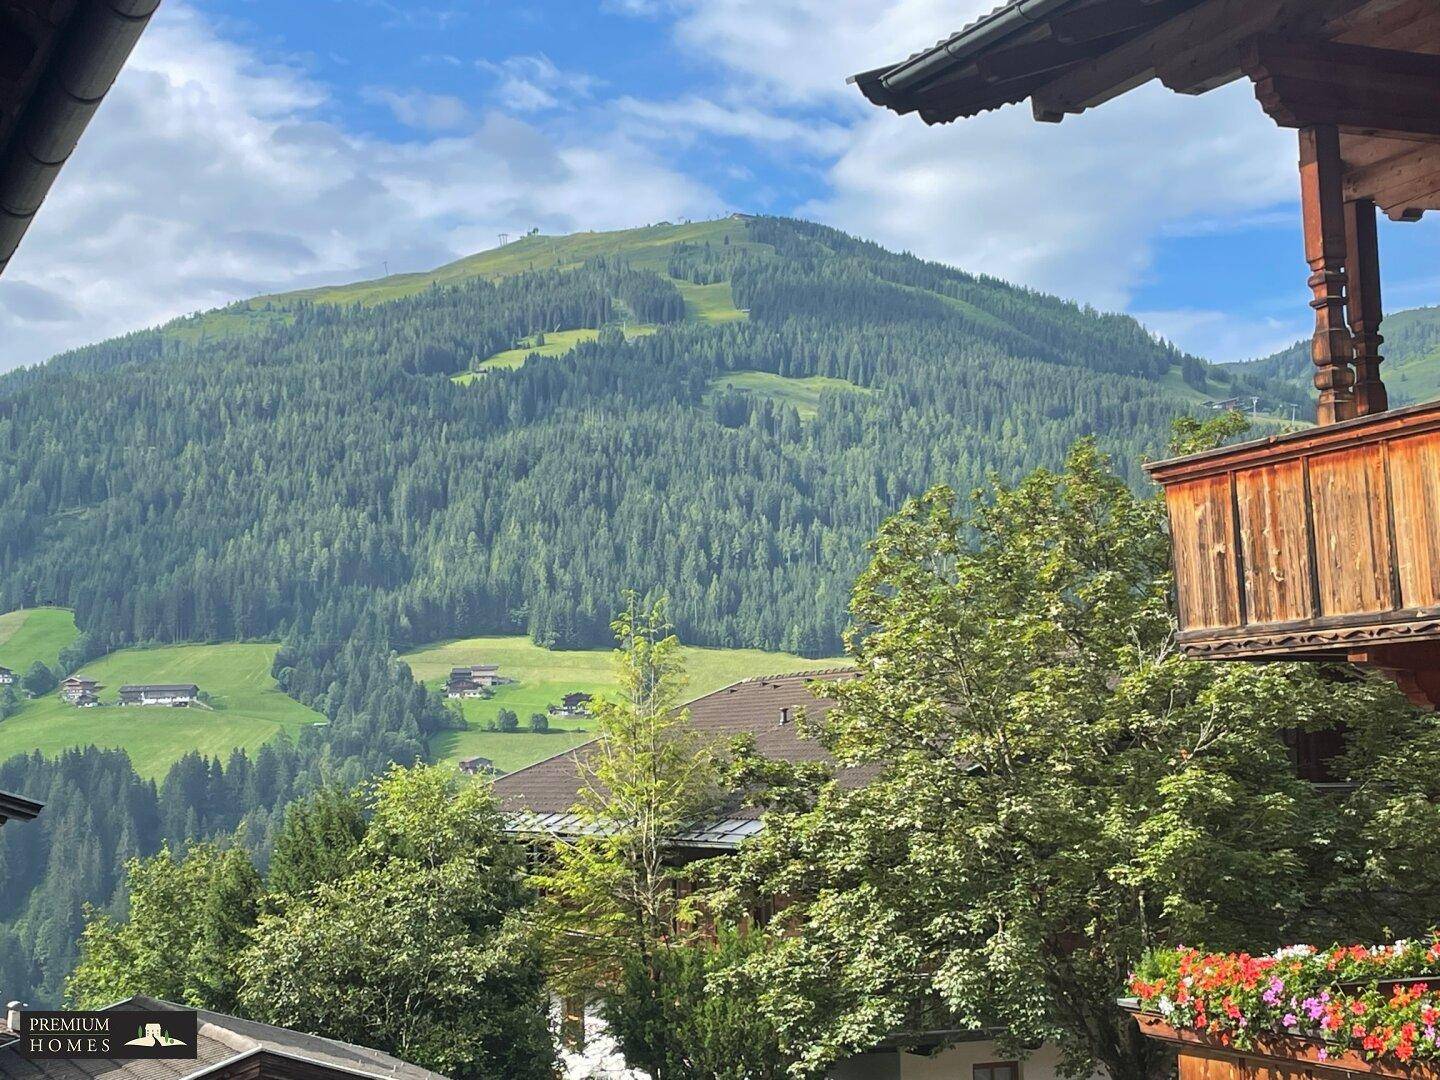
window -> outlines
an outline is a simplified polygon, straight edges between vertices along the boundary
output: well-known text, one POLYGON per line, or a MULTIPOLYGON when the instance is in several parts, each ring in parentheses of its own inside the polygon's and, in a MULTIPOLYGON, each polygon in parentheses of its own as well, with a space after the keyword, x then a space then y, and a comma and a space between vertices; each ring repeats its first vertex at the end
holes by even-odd
POLYGON ((1020 1080, 1019 1062, 1013 1061, 1007 1062, 995 1062, 973 1065, 972 1080, 1020 1080))

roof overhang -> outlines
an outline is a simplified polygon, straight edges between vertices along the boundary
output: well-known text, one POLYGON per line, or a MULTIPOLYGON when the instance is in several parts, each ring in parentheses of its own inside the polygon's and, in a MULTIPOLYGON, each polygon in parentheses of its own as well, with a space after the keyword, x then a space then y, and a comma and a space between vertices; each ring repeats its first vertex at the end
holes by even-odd
POLYGON ((0 5, 0 274, 4 270, 61 170, 150 20, 161 0, 76 0, 72 3, 51 3, 46 0, 14 0, 0 5))
POLYGON ((27 821, 34 819, 43 809, 42 803, 9 793, 0 790, 0 825, 9 820, 27 821))
POLYGON ((1345 201, 1368 199, 1393 220, 1415 220, 1427 210, 1440 210, 1440 15, 1432 0, 1014 0, 949 38, 898 63, 851 77, 871 102, 901 114, 916 113, 928 124, 945 123, 1029 99, 1035 119, 1054 122, 1097 106, 1154 80, 1180 94, 1198 95, 1243 78, 1252 82, 1258 103, 1278 126, 1300 129, 1330 127, 1339 132, 1345 201))

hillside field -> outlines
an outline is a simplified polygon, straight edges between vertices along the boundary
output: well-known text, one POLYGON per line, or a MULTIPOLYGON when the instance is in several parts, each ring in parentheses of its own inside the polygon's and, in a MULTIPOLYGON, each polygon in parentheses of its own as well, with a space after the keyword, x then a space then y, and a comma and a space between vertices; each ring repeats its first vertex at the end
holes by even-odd
MULTIPOLYGON (((500 769, 509 772, 565 750, 589 738, 590 720, 554 717, 550 734, 534 735, 525 730, 530 715, 558 703, 563 695, 577 691, 600 694, 617 686, 612 650, 549 651, 520 636, 497 636, 456 640, 424 648, 402 656, 425 685, 440 689, 452 667, 483 663, 499 664, 501 675, 517 681, 497 688, 494 697, 461 702, 471 730, 444 733, 432 740, 431 750, 438 761, 452 763, 473 755, 491 758, 500 769), (520 717, 521 733, 500 733, 481 730, 503 708, 510 708, 520 717)), ((844 664, 843 659, 809 660, 793 655, 759 650, 693 648, 683 650, 690 682, 687 697, 696 697, 747 677, 819 670, 844 664)))
POLYGON ((22 675, 38 659, 54 669, 60 652, 78 636, 72 611, 62 608, 17 609, 0 615, 0 665, 10 668, 18 675, 22 675))
POLYGON ((84 710, 66 704, 57 692, 26 704, 18 714, 0 723, 0 759, 36 750, 52 756, 70 747, 92 744, 126 749, 141 777, 160 779, 174 761, 190 750, 223 757, 238 746, 252 751, 282 732, 292 736, 323 718, 282 693, 269 674, 277 644, 220 644, 121 650, 95 661, 77 673, 100 681, 102 706, 84 710), (114 704, 123 683, 193 683, 209 694, 211 708, 120 707, 114 704))
POLYGON ((729 389, 795 408, 800 418, 806 421, 814 419, 818 412, 821 393, 828 391, 868 394, 874 391, 843 379, 823 376, 789 377, 762 371, 737 370, 712 380, 709 397, 722 390, 729 389))

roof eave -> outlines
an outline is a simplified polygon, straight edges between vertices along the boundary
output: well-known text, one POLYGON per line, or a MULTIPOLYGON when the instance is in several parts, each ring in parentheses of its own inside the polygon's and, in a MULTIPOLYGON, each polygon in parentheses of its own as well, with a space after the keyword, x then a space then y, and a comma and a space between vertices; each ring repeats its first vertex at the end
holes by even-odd
POLYGON ((0 823, 9 820, 27 821, 36 818, 43 808, 42 803, 9 793, 0 791, 0 823))
POLYGON ((0 148, 0 274, 4 271, 60 172, 149 22, 161 0, 89 0, 77 8, 24 108, 6 145, 0 148))
POLYGON ((914 111, 915 106, 904 101, 904 95, 923 84, 941 76, 955 64, 966 61, 976 53, 1003 38, 1028 28, 1077 0, 1016 0, 998 9, 933 47, 916 54, 901 63, 853 75, 846 81, 856 85, 872 103, 903 114, 914 111))

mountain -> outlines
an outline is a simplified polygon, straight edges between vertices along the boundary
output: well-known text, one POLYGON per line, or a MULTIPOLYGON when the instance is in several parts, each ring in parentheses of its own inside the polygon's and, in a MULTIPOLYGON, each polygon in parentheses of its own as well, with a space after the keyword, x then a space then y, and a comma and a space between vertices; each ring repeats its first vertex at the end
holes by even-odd
POLYGON ((252 300, 66 354, 0 381, 0 611, 50 602, 71 607, 98 651, 133 643, 342 636, 364 617, 397 644, 522 629, 543 645, 600 644, 624 588, 666 592, 681 634, 694 644, 772 648, 817 657, 837 650, 849 587, 877 525, 905 499, 940 481, 966 492, 993 471, 1007 478, 1058 460, 1075 438, 1095 432, 1137 483, 1139 457, 1163 448, 1171 418, 1212 398, 1254 393, 1275 401, 1304 399, 1290 387, 1186 357, 1133 321, 905 255, 802 221, 738 216, 717 221, 558 237, 534 235, 430 272, 252 300))
MULTIPOLYGON (((1392 406, 1421 403, 1440 397, 1440 307, 1426 307, 1401 311, 1385 317, 1382 327, 1385 342, 1381 350, 1385 360, 1381 368, 1392 406)), ((1311 389, 1314 369, 1310 357, 1311 342, 1306 339, 1268 357, 1231 366, 1244 376, 1270 382, 1279 380, 1308 393, 1311 389)))
MULTIPOLYGON (((531 236, 428 273, 251 300, 73 352, 0 378, 0 611, 73 607, 76 622, 3 615, 10 650, 121 678, 190 679, 202 654, 215 668, 198 680, 221 692, 241 682, 268 695, 262 720, 289 733, 272 740, 255 723, 224 760, 192 751, 158 774, 184 743, 167 720, 163 756, 93 748, 0 760, 0 786, 48 803, 38 823, 0 830, 0 987, 33 1002, 58 1002, 88 904, 122 913, 124 860, 236 830, 263 863, 289 802, 323 784, 356 785, 394 763, 442 758, 479 738, 421 678, 441 673, 452 655, 427 643, 525 631, 541 646, 608 645, 610 616, 625 588, 668 593, 678 631, 688 643, 826 656, 837 652, 849 590, 878 524, 906 498, 942 481, 961 491, 1059 460, 1076 437, 1096 433, 1137 485, 1140 455, 1163 449, 1171 419, 1216 398, 1258 396, 1278 406, 1309 392, 1183 355, 1131 320, 916 259, 802 221, 742 218, 562 237, 531 236)), ((106 716, 57 716, 37 701, 9 718, 8 748, 63 745, 54 723, 105 724, 106 716)), ((561 679, 574 656, 532 662, 561 679)), ((190 722, 226 722, 221 700, 190 722)))

